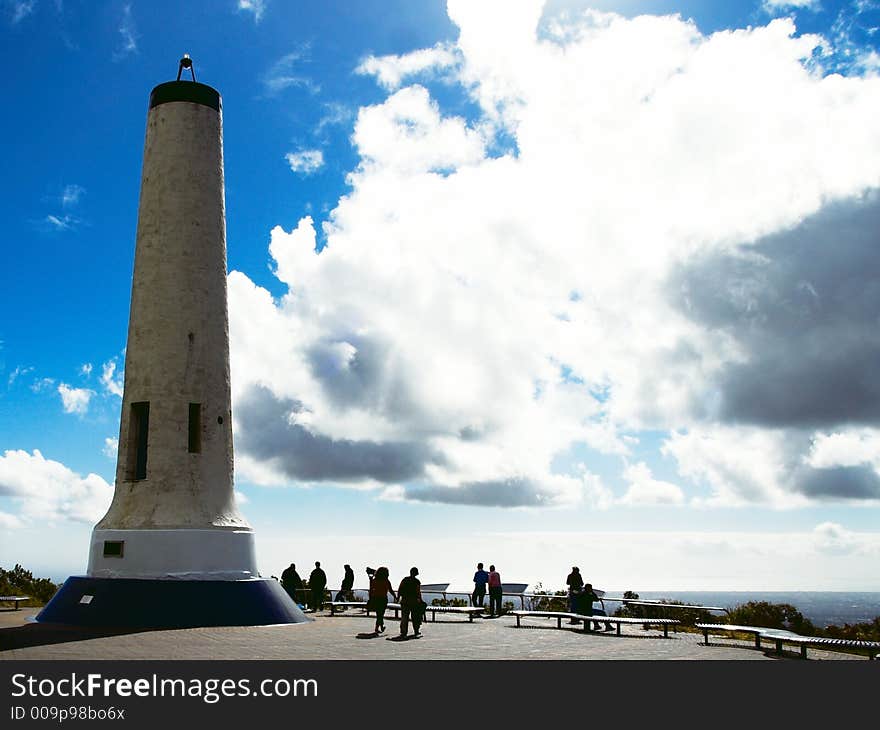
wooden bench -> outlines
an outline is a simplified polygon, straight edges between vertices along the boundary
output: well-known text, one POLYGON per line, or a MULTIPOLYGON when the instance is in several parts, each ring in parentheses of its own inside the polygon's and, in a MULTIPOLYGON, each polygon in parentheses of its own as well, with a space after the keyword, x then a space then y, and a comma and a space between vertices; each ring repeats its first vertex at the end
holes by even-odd
POLYGON ((753 635, 755 648, 761 649, 761 633, 768 630, 765 628, 727 624, 703 623, 696 623, 695 626, 703 631, 704 638, 704 642, 708 647, 709 643, 709 631, 722 632, 733 632, 744 633, 753 635))
POLYGON ((709 645, 709 631, 716 632, 745 633, 754 635, 755 647, 761 649, 761 639, 772 641, 775 645, 776 654, 782 654, 784 642, 799 646, 801 658, 807 659, 807 646, 847 649, 862 649, 867 651, 869 659, 873 661, 880 650, 880 642, 804 636, 789 631, 771 628, 725 624, 698 623, 694 625, 703 631, 705 644, 709 645))
POLYGON ((847 649, 862 649, 868 651, 868 660, 874 660, 880 649, 880 642, 857 640, 841 639, 826 637, 782 636, 776 636, 766 632, 763 637, 774 641, 776 654, 782 654, 782 646, 785 641, 800 646, 800 658, 807 659, 807 646, 847 649))
POLYGON ((658 618, 636 618, 599 615, 587 616, 575 613, 552 611, 533 611, 516 610, 509 612, 516 617, 517 627, 521 627, 521 618, 529 616, 555 618, 557 622, 557 628, 561 628, 563 618, 578 622, 583 622, 584 626, 583 632, 592 633, 591 625, 593 622, 600 623, 611 623, 616 624, 616 635, 621 636, 621 624, 642 624, 646 630, 651 626, 662 628, 664 637, 668 638, 668 632, 669 626, 675 626, 680 623, 678 619, 658 618))
POLYGON ((0 596, 0 602, 12 602, 14 605, 14 610, 19 610, 20 608, 19 603, 30 600, 30 597, 26 596, 0 596))
POLYGON ((474 617, 479 615, 485 611, 484 607, 445 606, 437 606, 427 605, 426 612, 431 612, 432 616, 431 622, 434 622, 436 613, 452 613, 465 614, 468 616, 469 622, 473 622, 474 617))
POLYGON ((360 608, 369 613, 367 609, 367 604, 364 600, 360 602, 356 601, 330 601, 324 603, 325 608, 329 604, 331 616, 335 615, 337 610, 344 610, 347 608, 360 608))

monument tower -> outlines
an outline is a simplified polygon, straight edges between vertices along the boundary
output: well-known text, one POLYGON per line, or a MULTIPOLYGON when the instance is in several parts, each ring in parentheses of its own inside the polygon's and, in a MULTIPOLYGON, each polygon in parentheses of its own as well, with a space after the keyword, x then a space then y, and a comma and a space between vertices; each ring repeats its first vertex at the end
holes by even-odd
POLYGON ((71 577, 38 617, 38 621, 123 626, 192 626, 291 623, 307 620, 277 581, 258 576, 252 528, 236 507, 233 488, 233 449, 230 388, 224 181, 221 96, 214 88, 197 82, 188 54, 180 62, 177 80, 157 85, 150 95, 143 163, 115 487, 112 505, 92 533, 87 577, 71 577), (182 71, 188 70, 193 80, 181 80, 182 71))

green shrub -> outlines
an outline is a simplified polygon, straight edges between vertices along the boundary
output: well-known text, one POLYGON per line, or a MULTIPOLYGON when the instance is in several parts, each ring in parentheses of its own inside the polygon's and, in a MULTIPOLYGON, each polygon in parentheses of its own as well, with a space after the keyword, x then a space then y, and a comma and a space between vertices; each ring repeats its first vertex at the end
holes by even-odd
POLYGON ((540 582, 535 585, 533 592, 534 596, 531 602, 532 610, 541 611, 557 611, 564 612, 568 611, 567 591, 557 591, 553 593, 544 590, 540 582))
POLYGON ((764 601, 751 601, 737 606, 730 611, 727 619, 730 623, 788 630, 804 635, 816 635, 816 629, 811 622, 807 619, 793 606, 789 604, 774 604, 764 601))
MULTIPOLYGON (((697 622, 715 622, 719 619, 707 609, 681 608, 685 604, 681 601, 661 599, 660 605, 638 605, 623 603, 612 615, 620 617, 643 618, 647 619, 664 618, 678 619, 681 626, 693 627, 697 622)), ((623 599, 638 600, 640 595, 632 591, 625 591, 623 599)))
POLYGON ((832 638, 867 641, 880 641, 880 617, 876 617, 870 622, 865 622, 854 624, 844 624, 843 627, 832 625, 818 631, 819 635, 832 638))
POLYGON ((16 564, 12 570, 8 571, 0 567, 0 595, 17 596, 27 596, 31 598, 28 605, 43 605, 49 601, 60 587, 47 578, 34 578, 31 572, 24 569, 20 564, 16 564))

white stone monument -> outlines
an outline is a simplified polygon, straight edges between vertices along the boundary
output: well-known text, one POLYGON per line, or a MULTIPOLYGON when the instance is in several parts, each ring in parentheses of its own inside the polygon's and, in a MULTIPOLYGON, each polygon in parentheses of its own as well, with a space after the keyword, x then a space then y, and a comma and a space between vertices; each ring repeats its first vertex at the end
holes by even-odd
POLYGON ((37 620, 94 625, 171 626, 243 625, 302 622, 306 618, 276 580, 261 578, 256 567, 253 530, 236 507, 233 488, 233 454, 228 331, 225 209, 221 94, 196 80, 188 55, 181 60, 178 80, 158 85, 150 95, 143 165, 114 498, 108 512, 93 530, 86 577, 70 577, 37 620), (193 81, 179 80, 183 69, 190 69, 193 81))

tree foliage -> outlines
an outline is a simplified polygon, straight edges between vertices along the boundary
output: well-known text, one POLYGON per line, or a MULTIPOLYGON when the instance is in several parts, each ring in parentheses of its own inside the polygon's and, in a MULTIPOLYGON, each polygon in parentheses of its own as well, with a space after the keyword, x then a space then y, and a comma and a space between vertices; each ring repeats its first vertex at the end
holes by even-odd
MULTIPOLYGON (((680 601, 662 600, 659 605, 645 606, 624 603, 614 614, 621 617, 652 618, 676 618, 685 626, 692 626, 697 622, 716 623, 720 621, 725 623, 788 630, 804 636, 814 636, 867 641, 880 641, 880 617, 875 617, 873 621, 839 626, 817 627, 791 604, 776 604, 764 601, 750 601, 731 608, 723 619, 704 609, 684 609, 680 601)), ((633 601, 640 599, 638 593, 625 591, 623 598, 633 601)))
POLYGON ((744 604, 739 605, 729 611, 728 621, 736 624, 788 630, 803 635, 816 635, 816 629, 810 620, 803 617, 800 611, 790 604, 775 604, 764 601, 751 601, 744 604))
POLYGON ((31 572, 24 569, 19 563, 11 570, 6 570, 0 567, 0 595, 11 596, 27 596, 31 598, 30 605, 45 605, 54 595, 60 587, 47 578, 35 578, 31 572))
MULTIPOLYGON (((681 626, 688 626, 692 627, 699 622, 714 622, 718 620, 716 616, 706 609, 692 608, 682 608, 684 604, 680 601, 663 599, 656 605, 643 605, 624 602, 613 614, 613 616, 650 619, 659 618, 666 618, 677 619, 681 626)), ((623 596, 624 600, 639 601, 639 594, 633 591, 626 590, 623 596)))
POLYGON ((564 612, 568 611, 567 591, 559 591, 551 592, 544 590, 540 582, 535 584, 533 592, 534 596, 531 600, 531 610, 542 611, 557 611, 564 612))
POLYGON ((842 626, 828 626, 818 632, 820 635, 832 638, 868 641, 880 641, 880 617, 876 617, 870 622, 863 622, 855 624, 849 624, 847 623, 842 626))
POLYGON ((731 609, 729 616, 729 622, 789 630, 805 636, 818 636, 851 640, 880 641, 880 617, 876 617, 872 621, 838 626, 816 627, 810 620, 805 618, 795 607, 789 604, 773 604, 766 602, 749 602, 731 609))

